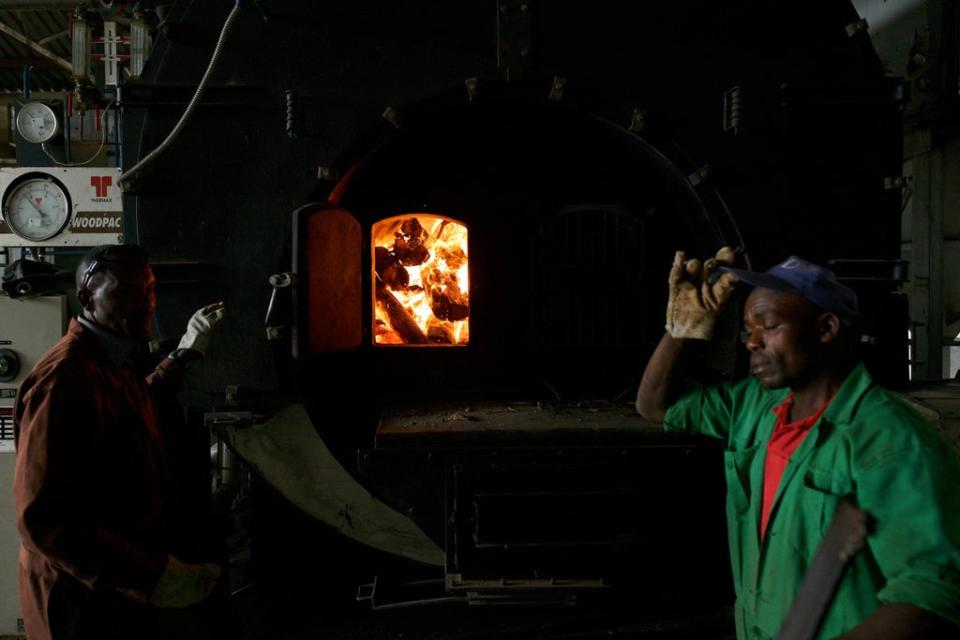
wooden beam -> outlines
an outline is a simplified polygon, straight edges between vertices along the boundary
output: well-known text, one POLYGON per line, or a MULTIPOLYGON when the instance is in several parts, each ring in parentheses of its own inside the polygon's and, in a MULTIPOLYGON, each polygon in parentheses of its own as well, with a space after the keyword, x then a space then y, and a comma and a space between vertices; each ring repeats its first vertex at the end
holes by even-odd
POLYGON ((62 31, 49 35, 36 41, 40 45, 44 45, 51 41, 59 38, 69 36, 69 30, 62 30, 62 31))
POLYGON ((4 23, 0 21, 0 32, 4 33, 24 45, 36 52, 45 58, 51 60, 64 69, 72 73, 73 68, 71 62, 55 54, 4 23))

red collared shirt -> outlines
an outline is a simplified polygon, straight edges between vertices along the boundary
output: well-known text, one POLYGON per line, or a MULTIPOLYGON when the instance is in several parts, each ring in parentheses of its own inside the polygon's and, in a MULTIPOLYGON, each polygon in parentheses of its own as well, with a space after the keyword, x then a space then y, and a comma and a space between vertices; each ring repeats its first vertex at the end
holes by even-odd
POLYGON ((760 528, 761 540, 764 536, 769 519, 771 508, 777 493, 782 476, 791 457, 804 440, 811 428, 821 416, 831 401, 829 400, 814 414, 806 418, 787 423, 794 400, 792 391, 784 401, 773 409, 777 419, 773 433, 768 444, 764 472, 763 497, 760 528))

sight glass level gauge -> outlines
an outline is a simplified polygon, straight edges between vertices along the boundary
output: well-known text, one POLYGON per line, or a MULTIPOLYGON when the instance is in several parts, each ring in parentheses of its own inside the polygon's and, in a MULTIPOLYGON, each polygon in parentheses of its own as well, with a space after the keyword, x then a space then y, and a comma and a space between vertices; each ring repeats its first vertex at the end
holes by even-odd
POLYGON ((36 143, 44 143, 49 141, 59 132, 59 123, 55 111, 49 106, 41 102, 27 102, 20 107, 16 116, 16 126, 20 134, 27 142, 36 143))
POLYGON ((14 234, 25 240, 36 242, 47 240, 59 234, 65 227, 69 219, 70 207, 69 198, 63 186, 51 177, 39 176, 27 177, 7 190, 2 205, 3 220, 14 234))

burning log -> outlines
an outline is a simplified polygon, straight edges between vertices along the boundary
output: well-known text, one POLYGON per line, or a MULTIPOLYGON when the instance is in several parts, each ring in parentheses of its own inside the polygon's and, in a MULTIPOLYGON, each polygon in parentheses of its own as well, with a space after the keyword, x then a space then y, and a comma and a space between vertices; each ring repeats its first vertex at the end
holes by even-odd
POLYGON ((414 320, 384 284, 378 281, 376 285, 377 293, 377 301, 381 304, 389 319, 391 327, 399 334, 405 344, 428 344, 429 340, 414 320))
POLYGON ((398 258, 391 253, 384 247, 377 246, 375 249, 375 268, 376 272, 383 284, 395 290, 400 289, 406 289, 409 285, 409 274, 398 258))
POLYGON ((463 320, 469 317, 469 303, 463 300, 465 296, 457 288, 455 291, 435 292, 431 291, 431 309, 436 317, 442 320, 453 321, 463 320))
POLYGON ((453 344, 455 341, 453 333, 451 329, 447 324, 435 319, 431 319, 428 323, 427 332, 427 336, 430 341, 434 343, 453 344))
POLYGON ((445 263, 448 271, 456 271, 462 267, 467 261, 467 257, 462 248, 458 247, 441 247, 437 252, 437 258, 445 263))
POLYGON ((393 253, 402 265, 409 266, 414 266, 423 264, 430 258, 429 250, 423 245, 427 238, 427 233, 417 218, 409 218, 402 223, 400 231, 395 233, 395 240, 393 253))
POLYGON ((452 273, 446 273, 436 270, 422 275, 430 306, 435 317, 447 321, 457 321, 466 319, 469 315, 469 296, 460 290, 456 275, 452 273))
POLYGON ((374 331, 375 331, 376 344, 404 344, 403 340, 400 335, 382 320, 378 318, 375 323, 374 331))
POLYGON ((457 272, 467 261, 467 256, 460 247, 441 247, 436 253, 437 260, 443 265, 444 269, 432 269, 421 273, 433 315, 439 319, 453 322, 466 319, 469 315, 469 295, 460 288, 457 272))

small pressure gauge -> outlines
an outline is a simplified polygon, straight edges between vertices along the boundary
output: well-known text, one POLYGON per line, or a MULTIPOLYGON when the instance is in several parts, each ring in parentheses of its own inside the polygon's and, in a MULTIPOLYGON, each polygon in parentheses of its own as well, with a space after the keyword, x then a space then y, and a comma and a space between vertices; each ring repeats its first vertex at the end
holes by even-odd
POLYGON ((52 139, 58 132, 59 126, 55 111, 49 106, 40 102, 28 102, 21 106, 17 112, 16 119, 17 130, 27 142, 36 143, 45 143, 52 139))
POLYGON ((69 199, 63 187, 51 177, 34 176, 26 178, 10 187, 4 197, 2 208, 3 220, 14 234, 26 240, 36 242, 47 240, 55 236, 63 230, 69 220, 70 206, 69 199))

